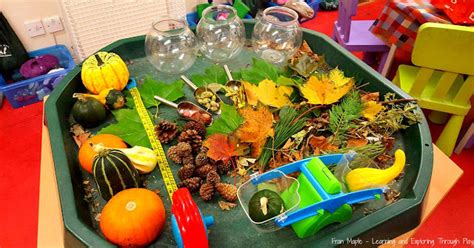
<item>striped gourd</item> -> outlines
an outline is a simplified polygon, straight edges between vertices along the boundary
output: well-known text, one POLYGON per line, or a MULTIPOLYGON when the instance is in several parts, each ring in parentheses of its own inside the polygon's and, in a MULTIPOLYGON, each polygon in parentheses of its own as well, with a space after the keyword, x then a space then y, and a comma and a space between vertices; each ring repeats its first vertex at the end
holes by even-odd
POLYGON ((114 195, 123 190, 129 188, 138 188, 140 179, 137 171, 128 157, 121 151, 114 149, 102 149, 94 159, 93 168, 93 173, 96 184, 103 199, 108 200, 114 195))

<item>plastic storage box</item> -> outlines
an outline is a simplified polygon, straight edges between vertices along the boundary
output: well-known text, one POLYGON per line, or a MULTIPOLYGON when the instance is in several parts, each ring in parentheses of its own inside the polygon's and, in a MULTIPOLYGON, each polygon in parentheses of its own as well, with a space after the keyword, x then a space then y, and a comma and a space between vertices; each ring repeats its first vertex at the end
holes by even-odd
POLYGON ((30 104, 40 101, 53 90, 53 89, 70 70, 72 70, 75 64, 69 51, 64 45, 57 45, 29 52, 30 58, 46 54, 52 54, 58 58, 60 67, 65 68, 63 70, 47 74, 33 78, 8 84, 6 82, 2 75, 0 73, 0 89, 14 108, 18 108, 30 104))
MULTIPOLYGON (((257 233, 240 206, 230 211, 221 211, 216 203, 204 203, 198 196, 194 198, 203 215, 213 214, 216 222, 209 234, 209 247, 306 247, 329 247, 338 245, 350 238, 359 238, 365 242, 363 247, 378 246, 371 240, 389 240, 418 226, 421 219, 422 204, 430 181, 433 163, 433 148, 428 126, 424 118, 420 123, 398 133, 396 146, 406 151, 407 166, 400 187, 400 200, 371 213, 364 212, 364 206, 359 206, 353 213, 353 218, 341 224, 328 226, 314 235, 301 240, 289 227, 272 233, 257 233)), ((95 218, 97 213, 89 203, 84 200, 86 193, 83 184, 84 179, 93 182, 92 176, 81 169, 77 157, 78 148, 70 134, 68 119, 73 105, 75 101, 72 97, 73 93, 85 91, 80 75, 80 67, 76 66, 62 81, 48 98, 45 106, 47 119, 65 229, 65 241, 67 247, 115 247, 101 236, 98 230, 98 223, 95 218)), ((398 98, 411 98, 409 96, 374 70, 335 42, 329 37, 320 33, 304 29, 303 37, 316 53, 323 55, 330 65, 339 67, 346 75, 355 77, 357 82, 368 84, 362 88, 367 91, 378 91, 382 95, 389 92, 394 92, 398 98)), ((180 75, 171 76, 158 73, 145 58, 144 43, 145 36, 139 36, 117 41, 107 46, 101 51, 112 51, 120 55, 123 59, 133 61, 129 66, 130 74, 137 78, 142 78, 149 74, 153 77, 168 82, 174 82, 180 75)), ((167 221, 162 234, 151 247, 177 247, 171 231, 170 210, 170 202, 159 170, 155 169, 148 177, 148 187, 160 190, 167 216, 167 221)), ((244 49, 241 54, 228 64, 231 70, 236 70, 251 62, 251 49, 244 49)), ((213 64, 200 56, 196 62, 184 75, 188 76, 198 73, 203 73, 205 68, 213 64)), ((254 24, 254 20, 244 20, 247 38, 251 37, 254 24)), ((160 105, 160 115, 176 114, 175 110, 160 105)), ((171 163, 170 166, 176 178, 176 173, 180 166, 171 163)), ((185 88, 186 99, 192 99, 192 90, 185 88)), ((170 145, 164 145, 166 150, 170 145)))

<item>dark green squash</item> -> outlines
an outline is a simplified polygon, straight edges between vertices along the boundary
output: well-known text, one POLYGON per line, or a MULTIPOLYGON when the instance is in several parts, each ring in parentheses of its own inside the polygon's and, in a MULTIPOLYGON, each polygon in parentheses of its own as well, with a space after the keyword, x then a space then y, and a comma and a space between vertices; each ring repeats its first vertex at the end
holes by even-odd
POLYGON ((279 194, 271 190, 264 189, 255 193, 251 198, 249 202, 248 209, 250 218, 255 222, 261 222, 269 219, 273 217, 278 215, 284 211, 284 204, 282 199, 279 194))
POLYGON ((113 89, 109 91, 105 99, 105 103, 108 108, 113 110, 121 108, 125 105, 125 98, 122 92, 118 90, 114 89, 113 89))
POLYGON ((140 185, 140 178, 138 172, 132 164, 128 157, 121 151, 113 149, 101 149, 98 154, 94 159, 93 168, 93 175, 99 192, 103 199, 108 200, 114 195, 123 190, 130 188, 138 188, 140 185))
POLYGON ((97 100, 93 98, 87 97, 79 97, 72 109, 72 114, 75 120, 84 127, 89 128, 94 127, 100 124, 105 120, 106 116, 106 110, 104 106, 97 100))

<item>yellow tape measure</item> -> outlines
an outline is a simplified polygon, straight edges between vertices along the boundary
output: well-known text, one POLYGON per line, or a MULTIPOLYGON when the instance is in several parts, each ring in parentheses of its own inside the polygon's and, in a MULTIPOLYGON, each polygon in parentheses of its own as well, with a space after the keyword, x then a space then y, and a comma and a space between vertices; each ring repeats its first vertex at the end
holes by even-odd
POLYGON ((173 193, 177 190, 177 185, 167 160, 166 155, 160 142, 157 138, 155 134, 154 127, 153 123, 144 105, 139 92, 136 86, 136 81, 132 77, 127 87, 131 94, 137 111, 144 127, 147 135, 151 144, 152 148, 155 152, 158 158, 158 165, 161 172, 164 183, 168 193, 171 201, 173 193))

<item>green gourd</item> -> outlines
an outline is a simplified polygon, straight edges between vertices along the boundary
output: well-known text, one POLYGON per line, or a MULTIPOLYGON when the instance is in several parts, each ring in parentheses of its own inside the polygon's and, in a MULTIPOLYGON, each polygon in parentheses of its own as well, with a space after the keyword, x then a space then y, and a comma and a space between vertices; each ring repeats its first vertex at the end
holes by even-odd
POLYGON ((85 97, 79 97, 75 103, 72 109, 72 114, 74 118, 78 123, 87 128, 95 127, 100 124, 105 120, 106 116, 106 110, 104 106, 97 100, 93 98, 85 97))
POLYGON ((284 211, 284 204, 282 199, 279 194, 271 190, 264 189, 257 192, 250 198, 248 209, 250 218, 255 222, 261 222, 269 219, 273 217, 278 215, 284 211))
POLYGON ((117 109, 122 108, 125 104, 125 98, 122 92, 118 90, 114 89, 113 89, 109 91, 105 98, 105 102, 106 106, 110 109, 117 109))
POLYGON ((140 178, 138 172, 134 167, 130 159, 126 156, 124 152, 114 149, 107 149, 99 146, 97 149, 98 154, 94 159, 92 170, 93 170, 93 175, 99 192, 103 199, 108 200, 114 195, 123 190, 130 188, 139 188, 140 182, 140 178))

